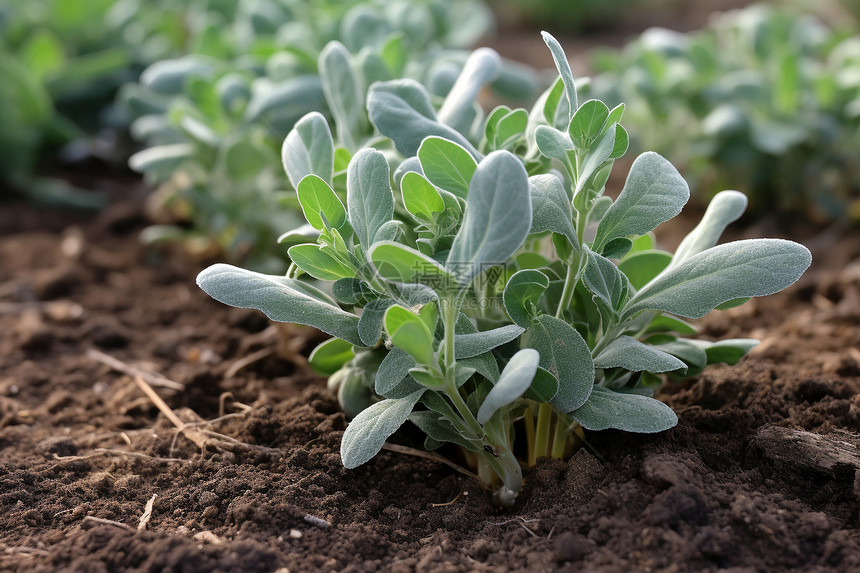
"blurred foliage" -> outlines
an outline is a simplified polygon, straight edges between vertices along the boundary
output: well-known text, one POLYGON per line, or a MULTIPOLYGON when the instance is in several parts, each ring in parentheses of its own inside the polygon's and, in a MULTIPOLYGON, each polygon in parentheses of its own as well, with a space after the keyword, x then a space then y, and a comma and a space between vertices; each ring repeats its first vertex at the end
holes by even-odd
POLYGON ((510 19, 522 24, 563 33, 584 32, 610 28, 622 21, 624 12, 632 7, 643 5, 652 0, 492 0, 492 4, 496 10, 510 14, 510 19))
POLYGON ((742 190, 750 195, 752 207, 760 213, 788 210, 823 219, 860 218, 860 92, 860 38, 833 32, 813 17, 759 5, 717 16, 706 30, 688 35, 661 29, 650 29, 619 52, 602 51, 592 61, 597 72, 591 83, 591 95, 612 104, 627 102, 627 123, 635 149, 655 149, 679 164, 703 201, 725 187, 742 190))
MULTIPOLYGON (((153 210, 164 224, 147 230, 147 240, 180 239, 201 249, 215 247, 233 260, 244 259, 257 268, 283 264, 272 250, 281 230, 294 227, 299 208, 278 157, 285 137, 298 119, 315 110, 336 118, 341 105, 361 110, 350 127, 336 121, 343 154, 354 152, 375 137, 364 110, 364 95, 371 82, 410 77, 427 84, 434 96, 446 96, 461 70, 469 53, 459 47, 475 43, 492 26, 492 17, 483 4, 470 0, 327 2, 300 0, 261 0, 237 4, 230 23, 221 12, 199 14, 189 55, 157 61, 144 71, 138 83, 126 85, 120 93, 121 108, 131 121, 131 134, 146 147, 131 158, 131 165, 159 188, 152 200, 153 210)), ((494 86, 501 97, 521 101, 533 100, 540 83, 534 71, 509 62, 494 86)))

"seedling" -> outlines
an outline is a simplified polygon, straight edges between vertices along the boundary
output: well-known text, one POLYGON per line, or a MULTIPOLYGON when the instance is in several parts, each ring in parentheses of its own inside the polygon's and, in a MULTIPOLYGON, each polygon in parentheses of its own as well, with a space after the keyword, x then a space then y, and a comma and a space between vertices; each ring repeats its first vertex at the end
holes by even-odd
POLYGON ((732 190, 716 196, 703 219, 674 254, 655 249, 650 234, 656 226, 678 214, 690 195, 686 183, 670 163, 655 153, 644 153, 634 161, 624 187, 615 202, 603 193, 613 163, 627 148, 626 131, 619 125, 625 107, 609 108, 597 100, 580 102, 567 59, 554 37, 544 34, 561 76, 529 114, 500 107, 486 118, 478 147, 447 125, 414 83, 371 85, 368 103, 371 121, 407 157, 392 176, 386 156, 374 149, 360 149, 347 164, 345 202, 331 186, 334 146, 329 137, 308 148, 310 165, 324 168, 304 176, 296 188, 309 227, 291 237, 310 237, 288 249, 292 264, 286 276, 263 275, 220 263, 198 275, 199 287, 218 300, 234 306, 260 309, 273 320, 311 325, 334 337, 313 351, 311 365, 330 376, 351 421, 343 436, 341 455, 346 468, 361 465, 378 453, 389 436, 408 420, 425 432, 428 450, 451 442, 470 452, 484 481, 498 486, 496 500, 512 506, 522 485, 521 461, 530 465, 540 456, 567 456, 583 431, 613 428, 635 432, 658 432, 675 426, 677 417, 667 405, 651 397, 662 373, 691 375, 713 362, 737 362, 756 342, 747 339, 712 342, 686 340, 696 329, 684 320, 782 290, 797 280, 812 260, 806 247, 779 239, 747 240, 716 246, 723 229, 743 212, 747 200, 732 190), (525 432, 526 453, 513 452, 516 432, 525 432))

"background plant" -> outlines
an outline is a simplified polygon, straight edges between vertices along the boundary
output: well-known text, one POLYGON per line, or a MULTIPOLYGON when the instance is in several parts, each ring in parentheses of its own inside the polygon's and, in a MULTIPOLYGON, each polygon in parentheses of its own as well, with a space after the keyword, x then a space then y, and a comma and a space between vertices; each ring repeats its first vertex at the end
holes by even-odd
POLYGON ((777 209, 811 214, 831 220, 857 211, 860 176, 853 159, 860 151, 858 136, 858 96, 856 39, 832 32, 813 17, 760 5, 718 16, 706 30, 686 35, 659 29, 649 30, 619 53, 604 52, 594 60, 597 71, 589 94, 613 106, 624 100, 633 112, 627 118, 636 149, 655 149, 679 162, 682 170, 706 196, 726 187, 748 189, 755 210, 761 212, 777 209))
MULTIPOLYGON (((376 136, 364 110, 365 87, 375 81, 414 76, 424 81, 438 98, 447 95, 464 66, 468 53, 455 48, 473 42, 486 32, 491 22, 482 4, 455 0, 431 0, 423 2, 353 3, 290 3, 304 8, 279 15, 267 12, 259 16, 261 30, 252 44, 226 60, 210 57, 218 54, 202 52, 154 64, 142 75, 140 84, 126 87, 123 97, 130 114, 136 118, 131 131, 148 146, 131 159, 132 166, 145 173, 151 182, 163 185, 157 199, 172 207, 175 216, 192 219, 191 231, 162 227, 149 230, 147 238, 210 237, 234 261, 250 251, 255 265, 265 265, 274 240, 298 207, 286 192, 290 187, 276 159, 285 135, 300 117, 315 109, 334 121, 340 163, 376 136)), ((537 85, 535 73, 509 62, 492 78, 496 88, 507 97, 530 98, 537 85)))
POLYGON ((319 371, 330 375, 346 411, 354 417, 344 434, 341 453, 345 466, 356 467, 373 457, 392 433, 409 419, 425 432, 430 450, 450 441, 472 453, 484 481, 500 484, 497 501, 513 505, 523 478, 513 447, 515 432, 524 431, 528 450, 522 457, 529 464, 542 455, 565 456, 583 428, 658 432, 678 422, 670 408, 651 397, 660 373, 693 374, 711 362, 737 362, 756 342, 748 340, 712 342, 686 340, 696 330, 678 317, 697 318, 716 308, 726 308, 790 286, 810 264, 810 254, 802 245, 772 238, 715 245, 724 228, 742 213, 747 200, 738 192, 721 193, 675 255, 654 249, 650 232, 660 223, 678 214, 690 194, 685 182, 667 160, 645 152, 633 164, 623 190, 615 201, 603 194, 612 163, 627 150, 626 133, 619 123, 625 107, 610 109, 597 99, 580 104, 571 72, 558 42, 545 35, 561 76, 530 114, 498 108, 484 120, 482 148, 509 147, 484 154, 440 118, 416 83, 398 81, 373 85, 368 98, 369 118, 406 158, 392 177, 386 156, 372 148, 353 155, 347 167, 345 204, 333 189, 335 163, 333 137, 323 122, 304 142, 312 172, 302 177, 296 188, 303 212, 317 239, 290 246, 291 267, 286 276, 264 275, 220 263, 201 272, 197 283, 214 298, 235 306, 261 309, 273 320, 313 325, 334 337, 316 349, 310 360, 319 371), (519 133, 499 135, 504 117, 513 117, 519 133), (302 275, 330 284, 323 290, 302 279, 302 275))

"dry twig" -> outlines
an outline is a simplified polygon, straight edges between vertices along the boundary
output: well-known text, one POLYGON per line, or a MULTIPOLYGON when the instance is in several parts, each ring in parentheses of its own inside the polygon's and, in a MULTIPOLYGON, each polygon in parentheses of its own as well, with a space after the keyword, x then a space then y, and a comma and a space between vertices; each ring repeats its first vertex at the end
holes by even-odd
POLYGON ((382 449, 435 461, 444 464, 458 472, 477 481, 483 487, 487 487, 483 482, 478 475, 456 464, 437 454, 417 449, 385 442, 382 449))
POLYGON ((171 380, 159 374, 150 372, 144 370, 125 363, 109 355, 94 349, 87 349, 87 356, 90 358, 108 366, 113 369, 124 373, 134 377, 139 377, 147 381, 149 385, 167 388, 178 391, 181 391, 185 389, 184 385, 171 380))

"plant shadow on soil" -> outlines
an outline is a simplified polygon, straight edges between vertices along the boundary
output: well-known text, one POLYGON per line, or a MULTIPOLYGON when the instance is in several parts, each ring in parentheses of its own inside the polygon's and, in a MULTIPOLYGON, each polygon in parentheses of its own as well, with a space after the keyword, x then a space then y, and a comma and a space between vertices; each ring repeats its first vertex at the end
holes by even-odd
MULTIPOLYGON (((639 571, 847 571, 860 569, 858 451, 860 362, 860 242, 856 233, 813 237, 814 267, 790 290, 702 320, 703 337, 759 337, 763 344, 736 367, 714 367, 695 379, 665 385, 660 394, 680 415, 677 428, 657 435, 633 435, 610 431, 588 436, 594 453, 581 449, 569 462, 543 460, 530 472, 514 512, 498 510, 480 485, 436 462, 386 451, 356 470, 344 470, 337 453, 345 421, 333 397, 302 359, 320 338, 309 329, 292 329, 292 362, 268 355, 227 377, 234 362, 275 343, 260 313, 226 308, 196 289, 193 277, 202 265, 179 254, 140 247, 136 238, 143 223, 135 208, 118 204, 93 220, 65 228, 26 208, 3 208, 0 257, 0 569, 16 571, 639 571), (155 388, 184 423, 217 418, 222 394, 228 417, 203 427, 236 441, 214 439, 202 448, 180 435, 130 378, 92 358, 92 349, 181 384, 184 391, 155 388), (150 518, 143 518, 145 506, 155 495, 150 518)), ((396 438, 407 446, 421 443, 418 433, 407 431, 396 438)))

